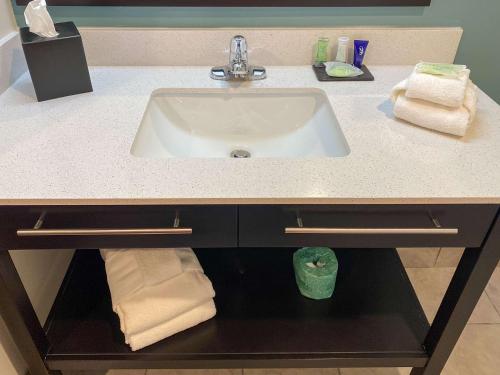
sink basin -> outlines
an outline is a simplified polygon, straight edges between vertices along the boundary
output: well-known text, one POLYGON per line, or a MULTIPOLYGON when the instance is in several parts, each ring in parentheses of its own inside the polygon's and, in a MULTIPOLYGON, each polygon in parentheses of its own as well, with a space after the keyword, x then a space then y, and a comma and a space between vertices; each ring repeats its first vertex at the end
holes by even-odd
POLYGON ((152 158, 193 157, 284 157, 288 158, 311 157, 335 157, 346 156, 349 152, 349 148, 326 94, 321 89, 238 89, 159 89, 152 94, 130 152, 135 156, 152 158))

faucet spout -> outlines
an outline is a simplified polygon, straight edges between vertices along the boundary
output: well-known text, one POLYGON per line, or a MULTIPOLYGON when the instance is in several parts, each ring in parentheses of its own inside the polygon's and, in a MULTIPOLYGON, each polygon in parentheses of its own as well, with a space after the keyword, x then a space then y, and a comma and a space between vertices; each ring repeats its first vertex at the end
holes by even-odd
POLYGON ((230 48, 230 60, 229 58, 230 73, 237 75, 244 75, 248 74, 248 64, 247 47, 246 40, 242 35, 238 35, 232 38, 230 48))
POLYGON ((226 66, 212 67, 210 75, 212 79, 229 81, 232 80, 258 80, 266 78, 266 71, 264 67, 250 65, 248 61, 248 52, 246 39, 240 35, 236 35, 231 40, 230 47, 229 64, 226 66))

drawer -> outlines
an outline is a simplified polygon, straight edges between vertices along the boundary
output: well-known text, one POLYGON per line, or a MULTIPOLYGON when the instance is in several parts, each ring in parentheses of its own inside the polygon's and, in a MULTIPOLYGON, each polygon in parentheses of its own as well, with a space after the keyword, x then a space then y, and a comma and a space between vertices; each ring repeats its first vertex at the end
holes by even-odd
POLYGON ((0 207, 0 248, 7 249, 83 248, 167 247, 181 246, 194 247, 232 247, 237 245, 237 207, 233 206, 57 206, 23 207, 15 207, 0 207))
POLYGON ((429 246, 452 247, 476 247, 480 246, 497 212, 498 206, 492 205, 337 205, 293 206, 240 206, 239 221, 239 246, 246 247, 273 246, 278 247, 317 246, 349 247, 422 247, 429 246))

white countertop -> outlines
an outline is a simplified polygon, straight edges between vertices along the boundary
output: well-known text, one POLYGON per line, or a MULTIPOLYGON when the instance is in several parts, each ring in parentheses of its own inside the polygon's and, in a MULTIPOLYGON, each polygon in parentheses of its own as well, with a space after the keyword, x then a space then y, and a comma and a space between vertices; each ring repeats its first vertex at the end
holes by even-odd
POLYGON ((297 203, 500 203, 500 106, 481 92, 477 120, 467 136, 461 139, 427 130, 395 120, 392 115, 392 105, 388 99, 391 87, 410 73, 411 66, 371 66, 375 82, 317 82, 310 67, 268 67, 268 79, 261 81, 238 84, 211 80, 208 76, 209 68, 192 67, 98 67, 90 69, 95 92, 40 103, 36 102, 29 74, 25 74, 0 97, 0 205, 33 204, 130 204, 297 203), (344 158, 282 159, 147 159, 131 156, 130 149, 151 92, 159 88, 187 87, 194 88, 239 87, 317 87, 326 91, 352 152, 344 158))

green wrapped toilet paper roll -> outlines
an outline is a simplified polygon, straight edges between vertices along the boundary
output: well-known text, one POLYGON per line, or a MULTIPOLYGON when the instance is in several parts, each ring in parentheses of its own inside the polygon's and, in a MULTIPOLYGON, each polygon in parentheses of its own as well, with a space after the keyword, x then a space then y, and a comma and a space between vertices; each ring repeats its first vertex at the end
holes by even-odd
POLYGON ((326 299, 332 296, 335 286, 336 278, 338 270, 338 262, 335 254, 332 249, 324 247, 305 247, 296 251, 293 256, 293 262, 295 273, 296 282, 300 291, 303 296, 313 299, 326 299))

